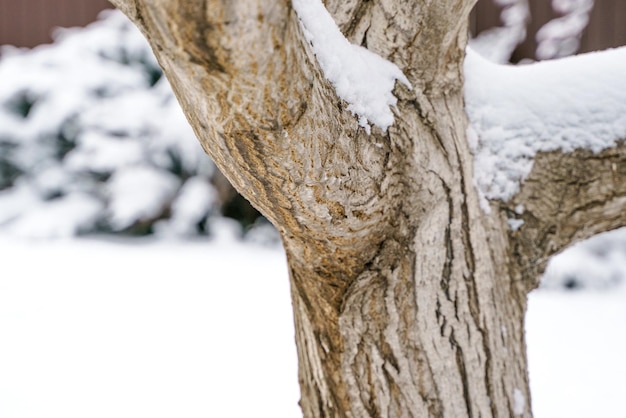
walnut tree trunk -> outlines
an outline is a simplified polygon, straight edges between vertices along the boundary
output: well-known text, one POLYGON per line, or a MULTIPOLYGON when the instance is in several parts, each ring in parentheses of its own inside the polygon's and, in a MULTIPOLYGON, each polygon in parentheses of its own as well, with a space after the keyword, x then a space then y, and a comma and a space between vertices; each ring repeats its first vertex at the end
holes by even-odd
POLYGON ((372 0, 325 0, 326 6, 347 38, 398 64, 414 88, 396 85, 397 105, 395 123, 385 132, 375 127, 367 134, 324 78, 289 0, 113 0, 142 30, 148 38, 201 143, 227 177, 280 231, 288 257, 295 322, 304 417, 531 417, 524 337, 524 319, 527 292, 535 286, 548 256, 570 242, 551 222, 535 183, 522 191, 525 201, 492 202, 490 214, 481 209, 473 181, 473 162, 466 138, 467 121, 464 113, 462 63, 466 41, 468 15, 475 0, 372 0), (506 220, 513 204, 527 203, 526 225, 518 232, 509 231, 506 220))

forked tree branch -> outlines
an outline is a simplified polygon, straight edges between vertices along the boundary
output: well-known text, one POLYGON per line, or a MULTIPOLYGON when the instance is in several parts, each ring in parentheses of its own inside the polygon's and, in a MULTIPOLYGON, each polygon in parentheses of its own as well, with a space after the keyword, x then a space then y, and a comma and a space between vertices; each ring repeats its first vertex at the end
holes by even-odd
MULTIPOLYGON (((290 270, 304 414, 308 417, 381 416, 530 416, 523 350, 523 315, 526 295, 523 288, 500 279, 507 274, 506 240, 498 214, 489 216, 479 209, 477 193, 471 182, 472 158, 465 136, 467 125, 463 109, 461 57, 467 34, 467 15, 474 0, 356 1, 347 4, 364 13, 350 13, 341 23, 344 29, 367 22, 367 47, 403 68, 414 89, 395 84, 395 122, 385 130, 374 126, 370 136, 324 77, 288 0, 136 0, 126 10, 144 30, 202 144, 235 186, 278 226, 285 244, 290 270)), ((302 0, 298 6, 310 6, 314 0, 302 0)))
MULTIPOLYGON (((354 271, 371 256, 361 250, 384 238, 387 224, 395 216, 387 210, 390 201, 404 192, 400 174, 389 170, 389 166, 402 166, 406 144, 395 144, 394 127, 387 134, 375 129, 368 137, 322 74, 289 0, 266 1, 256 0, 211 1, 207 0, 110 0, 140 27, 150 42, 202 144, 230 181, 289 237, 310 241, 309 248, 324 247, 323 253, 351 261, 345 271, 354 271)), ((525 221, 519 230, 510 232, 514 254, 524 254, 519 269, 536 278, 549 256, 576 241, 625 224, 620 208, 624 198, 624 160, 621 146, 598 154, 582 151, 566 154, 556 151, 537 155, 533 170, 514 199, 500 205, 503 216, 525 221), (515 213, 523 205, 523 214, 515 213)), ((347 38, 398 64, 414 87, 411 93, 399 91, 400 107, 406 118, 412 105, 427 124, 435 122, 431 104, 432 92, 460 88, 460 68, 455 68, 466 34, 449 28, 461 26, 475 0, 410 2, 401 7, 389 0, 355 1, 326 0, 326 5, 347 38)))

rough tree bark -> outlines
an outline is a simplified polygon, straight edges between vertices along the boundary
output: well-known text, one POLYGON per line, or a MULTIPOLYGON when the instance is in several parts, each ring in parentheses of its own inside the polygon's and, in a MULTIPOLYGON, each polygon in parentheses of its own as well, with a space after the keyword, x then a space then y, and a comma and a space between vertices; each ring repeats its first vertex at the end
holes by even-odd
POLYGON ((201 143, 226 176, 280 231, 288 255, 296 331, 304 417, 531 417, 524 339, 524 318, 527 292, 534 288, 549 256, 577 240, 625 224, 622 209, 626 201, 626 151, 620 147, 597 154, 555 152, 538 156, 530 178, 510 202, 492 201, 490 215, 480 208, 472 177, 472 156, 468 148, 462 88, 462 68, 469 12, 476 0, 349 0, 326 0, 325 4, 346 37, 397 64, 414 88, 396 85, 397 106, 395 122, 386 133, 374 127, 369 136, 323 76, 289 0, 111 0, 139 26, 149 40, 201 143), (518 204, 525 204, 524 226, 513 233, 506 222, 518 204))

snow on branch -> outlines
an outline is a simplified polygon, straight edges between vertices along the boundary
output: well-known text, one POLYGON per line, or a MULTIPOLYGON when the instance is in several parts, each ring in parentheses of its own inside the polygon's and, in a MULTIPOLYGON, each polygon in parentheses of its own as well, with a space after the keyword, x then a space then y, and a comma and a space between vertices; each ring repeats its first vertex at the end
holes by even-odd
POLYGON ((298 15, 305 35, 311 45, 326 79, 331 82, 340 98, 349 103, 348 110, 359 117, 359 124, 370 133, 370 122, 385 131, 395 121, 390 107, 396 105, 397 99, 393 94, 396 79, 411 88, 409 81, 397 66, 365 48, 350 43, 343 35, 321 1, 322 0, 293 0, 292 4, 298 15))
POLYGON ((617 141, 626 139, 626 47, 522 66, 504 66, 489 62, 468 48, 465 63, 465 93, 466 109, 470 122, 468 137, 474 154, 476 183, 481 194, 488 199, 508 200, 516 193, 532 169, 535 155, 540 152, 557 151, 570 152, 576 149, 587 149, 596 153, 616 145, 617 141))

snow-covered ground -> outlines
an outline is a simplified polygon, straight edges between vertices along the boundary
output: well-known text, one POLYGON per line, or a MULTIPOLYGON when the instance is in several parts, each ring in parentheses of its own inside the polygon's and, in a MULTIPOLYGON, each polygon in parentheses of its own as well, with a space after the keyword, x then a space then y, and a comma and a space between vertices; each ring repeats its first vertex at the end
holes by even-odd
POLYGON ((534 291, 530 296, 526 325, 531 386, 535 418, 626 418, 626 305, 626 291, 622 288, 611 291, 587 291, 574 292, 547 290, 534 291))
POLYGON ((0 241, 0 418, 92 418, 297 417, 299 394, 287 272, 284 257, 278 247, 272 250, 226 242, 216 246, 207 242, 185 243, 145 242, 131 245, 128 241, 84 240, 35 242, 0 241))
MULTIPOLYGON (((75 239, 62 241, 28 241, 0 237, 0 418, 88 418, 299 417, 296 359, 285 258, 279 248, 266 248, 227 240, 186 242, 142 240, 75 239)), ((542 290, 531 294, 527 330, 528 334, 532 392, 536 418, 626 418, 626 326, 626 290, 616 289, 607 292, 542 290)))

